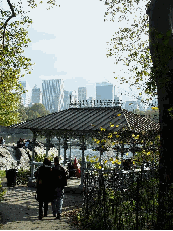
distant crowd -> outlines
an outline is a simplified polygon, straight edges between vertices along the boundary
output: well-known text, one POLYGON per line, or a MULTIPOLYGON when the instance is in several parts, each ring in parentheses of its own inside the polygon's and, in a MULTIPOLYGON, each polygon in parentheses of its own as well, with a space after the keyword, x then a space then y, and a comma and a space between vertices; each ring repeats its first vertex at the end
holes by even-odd
POLYGON ((28 148, 29 144, 31 143, 30 140, 26 140, 25 142, 25 139, 20 138, 17 142, 17 148, 21 148, 24 147, 28 148))

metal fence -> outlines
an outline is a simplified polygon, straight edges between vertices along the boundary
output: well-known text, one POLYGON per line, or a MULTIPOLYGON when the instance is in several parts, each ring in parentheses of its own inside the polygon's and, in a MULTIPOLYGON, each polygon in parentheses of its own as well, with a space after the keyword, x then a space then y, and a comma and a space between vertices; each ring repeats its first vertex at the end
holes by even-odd
POLYGON ((89 170, 85 172, 84 177, 84 201, 82 213, 83 221, 81 220, 85 229, 152 229, 155 227, 157 219, 158 199, 158 178, 156 169, 151 169, 147 170, 141 169, 139 170, 120 171, 112 170, 89 170))

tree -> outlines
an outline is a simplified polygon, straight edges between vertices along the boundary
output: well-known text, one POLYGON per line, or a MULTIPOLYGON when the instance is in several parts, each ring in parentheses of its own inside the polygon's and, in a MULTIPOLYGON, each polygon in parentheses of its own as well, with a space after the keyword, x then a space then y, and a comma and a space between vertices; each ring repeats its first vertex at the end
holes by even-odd
POLYGON ((28 118, 28 116, 26 112, 27 111, 25 107, 24 108, 23 104, 20 104, 18 109, 19 117, 19 122, 23 122, 27 120, 28 118))
MULTIPOLYGON (((108 55, 113 55, 113 51, 117 50, 115 53, 118 63, 120 60, 125 62, 127 66, 134 61, 136 62, 131 71, 135 72, 134 76, 135 83, 139 83, 139 81, 143 81, 143 77, 148 76, 145 87, 146 93, 153 94, 153 93, 158 95, 159 118, 160 128, 160 140, 159 151, 160 155, 159 162, 159 176, 160 180, 159 195, 158 228, 161 229, 166 229, 167 217, 166 213, 171 212, 166 209, 165 202, 165 197, 173 181, 173 166, 172 147, 171 143, 172 139, 170 135, 173 128, 173 118, 172 114, 173 106, 173 99, 172 95, 173 89, 173 40, 172 33, 173 17, 172 19, 173 11, 173 4, 171 0, 166 1, 160 0, 151 0, 147 5, 147 13, 149 16, 149 20, 145 12, 142 21, 140 17, 142 24, 139 29, 139 21, 134 20, 133 28, 124 28, 119 31, 116 38, 116 42, 118 41, 118 46, 115 44, 112 50, 109 50, 108 55), (141 37, 141 32, 145 31, 149 34, 149 45, 140 41, 136 47, 133 46, 135 40, 137 44, 141 37), (126 48, 130 54, 123 59, 122 60, 118 52, 121 51, 125 51, 126 48), (125 47, 122 41, 130 38, 132 42, 125 47), (137 64, 142 65, 140 70, 136 64, 137 64)), ((130 0, 115 1, 110 4, 109 9, 113 16, 120 10, 117 6, 118 2, 123 6, 122 12, 125 13, 131 10, 132 1, 130 0), (115 4, 117 9, 115 11, 115 4)), ((134 0, 133 3, 138 3, 139 1, 134 0)), ((113 39, 111 43, 114 43, 113 39)))
MULTIPOLYGON (((7 0, 8 8, 10 9, 6 10, 1 7, 0 14, 0 70, 0 125, 7 126, 15 123, 19 121, 19 114, 18 110, 20 103, 20 98, 21 94, 25 92, 22 87, 19 83, 19 78, 24 76, 25 72, 26 73, 30 74, 31 60, 23 55, 24 49, 22 48, 27 47, 30 40, 28 37, 28 33, 27 29, 32 22, 32 20, 27 16, 27 12, 23 10, 22 0, 12 2, 11 0, 7 0)), ((32 8, 36 7, 38 1, 28 0, 27 3, 32 8)), ((55 0, 50 0, 46 2, 51 6, 55 5, 55 0)), ((2 5, 2 0, 0 2, 2 5)), ((39 2, 42 3, 43 1, 39 2)))
POLYGON ((152 58, 153 64, 153 78, 156 83, 157 87, 158 101, 159 109, 160 135, 160 164, 159 168, 160 178, 159 201, 159 209, 158 220, 160 228, 165 228, 166 220, 166 209, 164 203, 165 193, 173 182, 173 165, 172 146, 171 144, 172 140, 170 135, 173 129, 173 118, 170 113, 173 107, 173 99, 172 95, 173 89, 173 36, 172 32, 173 18, 170 16, 173 15, 173 4, 171 0, 165 2, 161 0, 152 0, 150 6, 148 10, 149 17, 150 19, 149 23, 150 31, 150 50, 152 58))
POLYGON ((23 70, 29 73, 29 68, 31 65, 31 60, 27 58, 23 55, 23 47, 27 47, 30 41, 27 35, 28 33, 26 28, 32 21, 28 17, 21 14, 21 18, 19 16, 22 11, 17 9, 15 5, 12 5, 10 1, 7 0, 10 10, 1 10, 0 12, 1 16, 0 29, 1 36, 0 53, 1 60, 0 65, 0 125, 10 125, 17 122, 19 118, 19 114, 17 110, 20 102, 20 95, 24 92, 19 82, 19 78, 23 76, 21 71, 23 70), (13 20, 14 17, 17 20, 13 20))
POLYGON ((28 108, 26 108, 26 113, 28 121, 29 120, 36 119, 38 117, 48 115, 50 112, 46 110, 44 105, 40 103, 35 103, 34 105, 28 108))

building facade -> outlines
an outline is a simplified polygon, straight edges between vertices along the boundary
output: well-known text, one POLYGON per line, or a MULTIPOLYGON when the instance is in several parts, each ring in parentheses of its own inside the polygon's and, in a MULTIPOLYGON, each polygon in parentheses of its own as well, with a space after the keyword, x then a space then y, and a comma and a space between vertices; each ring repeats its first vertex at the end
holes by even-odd
POLYGON ((50 111, 51 113, 53 112, 57 112, 63 110, 64 106, 64 84, 63 80, 59 79, 51 79, 49 80, 43 80, 42 85, 42 104, 45 106, 46 110, 50 111))
MULTIPOLYGON (((29 105, 30 101, 29 93, 27 91, 25 94, 24 92, 21 96, 21 103, 25 106, 23 107, 27 107, 29 105)), ((28 85, 27 81, 19 81, 19 83, 23 86, 24 90, 28 90, 29 85, 28 85)))
POLYGON ((97 100, 106 101, 111 100, 113 101, 114 99, 113 84, 105 82, 101 82, 103 83, 96 83, 96 102, 97 100))
POLYGON ((82 100, 86 101, 87 95, 87 91, 86 87, 79 87, 78 90, 78 101, 84 101, 82 100))
POLYGON ((65 90, 64 91, 64 110, 68 109, 69 108, 70 100, 70 92, 65 90))
POLYGON ((37 103, 41 103, 41 92, 40 88, 37 88, 36 84, 32 90, 31 104, 32 103, 33 104, 37 103))

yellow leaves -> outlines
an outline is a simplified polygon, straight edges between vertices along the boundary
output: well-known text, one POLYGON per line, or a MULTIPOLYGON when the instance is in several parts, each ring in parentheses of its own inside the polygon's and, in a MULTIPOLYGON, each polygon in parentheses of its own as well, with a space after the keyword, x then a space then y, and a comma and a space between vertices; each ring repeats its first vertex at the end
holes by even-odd
POLYGON ((126 157, 128 154, 130 153, 126 153, 126 157))
POLYGON ((121 116, 121 114, 117 114, 117 116, 121 116))
POLYGON ((151 154, 151 153, 150 151, 145 154, 149 155, 151 154))
POLYGON ((112 133, 115 134, 117 134, 117 132, 112 133))
POLYGON ((101 143, 105 143, 106 141, 107 140, 103 139, 102 138, 101 143))
POLYGON ((110 127, 114 127, 114 124, 110 123, 110 127))
POLYGON ((121 161, 117 159, 114 161, 112 161, 112 164, 116 164, 121 165, 121 161))
POLYGON ((116 125, 117 129, 119 126, 120 125, 116 125))
POLYGON ((108 138, 112 138, 112 133, 109 133, 108 136, 108 138))
POLYGON ((139 139, 139 135, 138 135, 133 138, 135 139, 139 139))
POLYGON ((158 107, 152 107, 152 110, 158 110, 158 107))
POLYGON ((100 140, 97 140, 96 143, 99 144, 100 142, 100 140))
POLYGON ((120 136, 121 135, 116 135, 116 138, 119 138, 120 136))
POLYGON ((134 136, 136 135, 134 134, 132 134, 132 138, 137 139, 139 139, 139 135, 134 136))
POLYGON ((102 131, 105 131, 107 129, 100 127, 101 132, 102 131))

